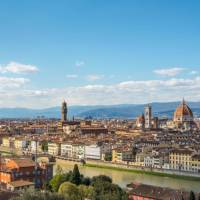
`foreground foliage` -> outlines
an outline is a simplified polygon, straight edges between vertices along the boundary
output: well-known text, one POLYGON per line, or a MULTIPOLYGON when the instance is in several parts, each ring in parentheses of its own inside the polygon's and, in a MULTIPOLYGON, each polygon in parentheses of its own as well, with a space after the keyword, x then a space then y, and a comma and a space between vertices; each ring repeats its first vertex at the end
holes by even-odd
POLYGON ((49 192, 26 192, 20 197, 15 198, 14 200, 70 200, 86 200, 84 199, 93 200, 127 200, 126 192, 117 185, 112 183, 112 179, 109 177, 104 175, 96 176, 91 179, 80 174, 78 167, 78 165, 74 165, 74 170, 67 173, 63 173, 62 169, 59 167, 57 171, 58 172, 52 179, 48 184, 47 188, 49 189, 49 192))
POLYGON ((46 199, 51 200, 66 200, 63 196, 56 193, 46 192, 41 192, 31 191, 30 190, 26 191, 26 192, 21 195, 23 196, 16 197, 11 200, 48 200, 46 199))

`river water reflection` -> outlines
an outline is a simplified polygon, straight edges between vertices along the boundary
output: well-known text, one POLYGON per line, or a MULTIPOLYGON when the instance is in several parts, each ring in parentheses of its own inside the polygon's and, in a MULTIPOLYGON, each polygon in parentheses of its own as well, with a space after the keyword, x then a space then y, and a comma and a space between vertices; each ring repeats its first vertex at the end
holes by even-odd
MULTIPOLYGON (((121 186, 122 187, 126 187, 127 184, 130 183, 134 181, 146 184, 164 187, 168 187, 176 189, 184 189, 190 191, 192 190, 196 192, 200 192, 200 181, 190 181, 178 179, 163 177, 149 175, 143 174, 138 174, 130 172, 112 170, 110 169, 95 168, 87 167, 83 167, 79 164, 79 169, 81 173, 85 176, 91 177, 96 176, 101 174, 109 176, 112 178, 113 182, 121 186)), ((57 164, 61 166, 64 172, 66 172, 73 169, 74 163, 70 162, 62 161, 58 161, 57 164)), ((56 165, 55 164, 54 169, 56 169, 56 165)))

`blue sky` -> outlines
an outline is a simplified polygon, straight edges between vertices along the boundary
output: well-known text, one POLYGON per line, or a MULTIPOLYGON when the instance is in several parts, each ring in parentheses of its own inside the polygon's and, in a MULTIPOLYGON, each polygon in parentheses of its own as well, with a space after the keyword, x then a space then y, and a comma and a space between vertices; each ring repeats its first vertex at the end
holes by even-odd
POLYGON ((179 100, 184 96, 186 100, 199 101, 200 97, 198 93, 200 85, 200 56, 200 1, 168 0, 163 1, 157 0, 62 0, 57 1, 49 0, 20 0, 1 0, 0 5, 0 91, 0 107, 30 107, 39 108, 59 105, 64 98, 71 104, 87 105, 96 104, 143 103, 155 101, 172 101, 179 100))

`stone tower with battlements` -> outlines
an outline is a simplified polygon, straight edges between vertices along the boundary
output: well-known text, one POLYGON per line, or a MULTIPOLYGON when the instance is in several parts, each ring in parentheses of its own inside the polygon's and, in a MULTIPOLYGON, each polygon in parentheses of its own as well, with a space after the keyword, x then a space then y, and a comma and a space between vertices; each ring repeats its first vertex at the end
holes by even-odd
POLYGON ((68 111, 67 107, 67 103, 64 101, 66 100, 64 100, 61 107, 61 120, 62 122, 66 122, 67 120, 67 111, 68 111))

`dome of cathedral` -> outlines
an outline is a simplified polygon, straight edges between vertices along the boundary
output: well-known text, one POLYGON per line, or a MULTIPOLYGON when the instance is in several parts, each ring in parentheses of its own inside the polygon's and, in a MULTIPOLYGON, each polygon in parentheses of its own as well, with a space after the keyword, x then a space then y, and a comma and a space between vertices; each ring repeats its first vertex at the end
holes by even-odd
POLYGON ((143 114, 137 118, 137 123, 144 123, 145 121, 144 115, 143 114))
POLYGON ((186 103, 184 100, 183 100, 181 104, 177 107, 175 112, 174 115, 174 119, 179 119, 187 117, 193 118, 193 114, 191 109, 190 108, 186 103))

